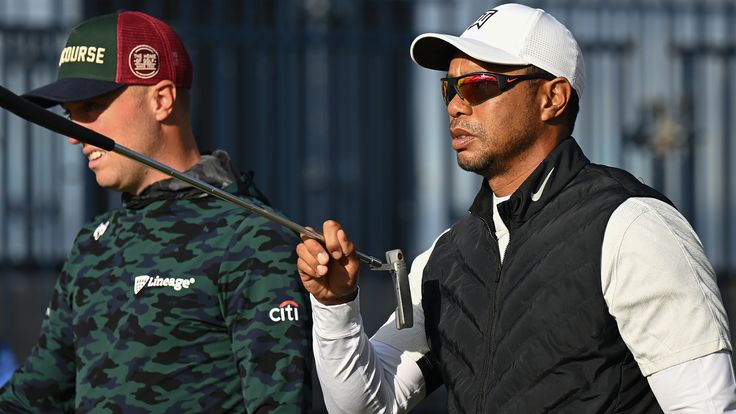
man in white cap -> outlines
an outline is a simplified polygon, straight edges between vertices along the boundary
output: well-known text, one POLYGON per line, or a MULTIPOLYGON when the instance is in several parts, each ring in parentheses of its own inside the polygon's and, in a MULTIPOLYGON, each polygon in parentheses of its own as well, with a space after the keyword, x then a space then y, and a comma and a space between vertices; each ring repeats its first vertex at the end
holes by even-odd
POLYGON ((571 136, 584 86, 584 65, 580 48, 570 31, 545 11, 508 3, 483 13, 460 37, 430 33, 419 36, 411 46, 411 56, 420 66, 448 72, 441 85, 450 120, 451 142, 461 168, 481 174, 483 183, 467 215, 438 237, 430 249, 415 259, 410 273, 415 325, 399 332, 390 320, 369 340, 363 331, 357 293, 358 262, 353 244, 339 224, 328 220, 324 225, 326 248, 305 236, 297 249, 301 279, 312 295, 314 352, 329 412, 406 412, 441 383, 448 389, 447 410, 453 413, 577 413, 724 412, 736 410, 736 394, 728 323, 713 270, 693 229, 667 199, 623 170, 590 163, 571 136))

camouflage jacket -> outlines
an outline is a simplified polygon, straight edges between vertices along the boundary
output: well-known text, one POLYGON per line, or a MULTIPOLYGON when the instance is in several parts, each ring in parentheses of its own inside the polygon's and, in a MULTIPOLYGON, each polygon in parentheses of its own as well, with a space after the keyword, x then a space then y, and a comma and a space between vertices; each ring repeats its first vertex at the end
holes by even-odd
MULTIPOLYGON (((311 323, 308 298, 298 278, 294 248, 298 238, 292 231, 231 204, 206 195, 184 183, 172 179, 156 183, 136 197, 123 196, 123 208, 102 215, 81 230, 60 275, 42 325, 41 335, 31 354, 0 393, 0 412, 189 413, 296 413, 308 410, 310 390, 311 323)), ((269 208, 248 174, 238 178, 224 152, 218 150, 189 171, 190 175, 244 197, 260 207, 269 208)))

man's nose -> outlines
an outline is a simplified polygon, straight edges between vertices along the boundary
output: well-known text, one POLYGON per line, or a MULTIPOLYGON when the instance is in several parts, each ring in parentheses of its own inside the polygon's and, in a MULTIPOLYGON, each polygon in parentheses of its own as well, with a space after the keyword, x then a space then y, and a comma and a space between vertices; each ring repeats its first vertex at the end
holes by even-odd
POLYGON ((463 114, 467 115, 472 112, 472 106, 462 99, 459 94, 455 94, 455 95, 447 105, 447 109, 450 117, 454 118, 458 117, 463 114))
POLYGON ((82 142, 74 138, 70 137, 68 137, 68 142, 73 145, 80 144, 82 142))

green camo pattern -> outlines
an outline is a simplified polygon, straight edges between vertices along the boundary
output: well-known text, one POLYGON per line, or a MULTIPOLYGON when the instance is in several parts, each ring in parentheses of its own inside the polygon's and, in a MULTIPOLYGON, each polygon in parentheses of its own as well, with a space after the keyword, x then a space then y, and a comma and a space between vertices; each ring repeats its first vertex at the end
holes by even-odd
MULTIPOLYGON (((211 196, 183 199, 161 199, 140 203, 127 203, 124 208, 101 216, 81 230, 55 287, 39 340, 27 361, 0 392, 0 412, 165 413, 306 413, 310 402, 311 323, 308 297, 298 278, 294 248, 298 237, 288 229, 211 196), (101 223, 109 223, 103 233, 101 223)), ((268 209, 247 176, 227 188, 268 209)))

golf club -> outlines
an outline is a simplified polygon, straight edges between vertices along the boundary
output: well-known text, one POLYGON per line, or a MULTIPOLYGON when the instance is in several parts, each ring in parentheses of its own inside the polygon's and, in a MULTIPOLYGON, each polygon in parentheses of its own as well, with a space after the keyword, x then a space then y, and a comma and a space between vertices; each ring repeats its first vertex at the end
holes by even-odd
MULTIPOLYGON (((247 209, 259 215, 282 225, 296 232, 305 234, 324 243, 324 238, 321 234, 296 223, 282 216, 273 213, 227 192, 172 168, 116 143, 110 138, 73 122, 66 118, 48 110, 0 86, 0 107, 1 107, 28 121, 60 134, 120 155, 140 163, 174 178, 181 180, 208 194, 247 209)), ((412 305, 405 258, 401 250, 396 249, 386 252, 387 264, 376 258, 356 251, 358 258, 369 265, 370 270, 389 271, 392 276, 397 303, 396 314, 396 329, 413 327, 412 305)))

